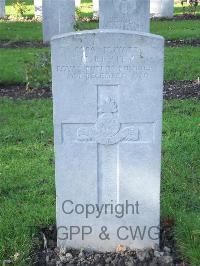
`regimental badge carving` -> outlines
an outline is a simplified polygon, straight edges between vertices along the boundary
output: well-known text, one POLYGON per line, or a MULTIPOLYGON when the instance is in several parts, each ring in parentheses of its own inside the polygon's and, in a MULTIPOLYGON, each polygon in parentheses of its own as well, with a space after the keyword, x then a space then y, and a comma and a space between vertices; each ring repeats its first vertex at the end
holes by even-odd
POLYGON ((110 98, 109 98, 104 101, 104 103, 99 107, 98 114, 98 118, 95 125, 92 127, 83 127, 78 129, 77 132, 77 137, 79 141, 88 142, 95 142, 99 144, 106 145, 112 145, 118 143, 122 141, 137 141, 139 138, 139 130, 134 127, 128 127, 122 128, 122 126, 119 121, 118 116, 118 107, 116 102, 110 98))

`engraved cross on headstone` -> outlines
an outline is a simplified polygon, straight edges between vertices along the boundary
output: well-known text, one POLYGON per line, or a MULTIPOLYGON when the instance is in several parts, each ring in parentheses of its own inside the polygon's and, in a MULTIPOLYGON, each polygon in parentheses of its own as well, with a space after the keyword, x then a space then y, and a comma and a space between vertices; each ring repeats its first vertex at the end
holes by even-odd
MULTIPOLYGON (((65 34, 52 38, 52 69, 54 112, 55 161, 57 209, 57 227, 66 229, 58 232, 58 248, 93 249, 99 251, 114 251, 117 245, 121 244, 131 249, 144 249, 159 243, 158 235, 149 235, 149 229, 159 225, 160 217, 160 182, 161 148, 162 104, 163 66, 163 53, 164 41, 162 37, 138 32, 106 29, 100 30, 65 34), (107 226, 110 239, 102 242, 99 238, 102 226, 107 226), (133 241, 129 228, 134 230, 139 227, 147 232, 141 236, 139 232, 133 241), (139 215, 131 210, 125 211, 128 202, 128 208, 137 202, 139 203, 139 215), (83 239, 83 227, 89 225, 92 229, 92 234, 88 235, 83 239), (80 233, 69 238, 70 229, 75 226, 80 228, 80 233), (119 239, 117 232, 122 226, 124 240, 119 239), (115 214, 121 212, 123 217, 118 218, 115 214), (103 207, 101 215, 95 215, 103 207), (64 202, 68 203, 64 211, 63 206, 64 202), (87 216, 87 209, 91 215, 87 216)), ((137 12, 134 22, 140 18, 143 24, 146 12, 137 12)), ((139 1, 146 4, 145 11, 149 1, 139 1)), ((103 0, 100 3, 113 1, 103 0)), ((115 16, 111 14, 108 18, 115 16)))
MULTIPOLYGON (((97 118, 96 123, 79 124, 75 122, 76 128, 76 136, 73 137, 75 143, 89 143, 97 145, 97 203, 109 202, 111 199, 115 202, 119 202, 119 153, 119 147, 120 143, 129 143, 141 141, 140 131, 138 127, 135 123, 121 123, 119 118, 120 114, 119 91, 120 85, 97 85, 97 118)), ((68 123, 63 122, 61 126, 67 126, 68 123)))

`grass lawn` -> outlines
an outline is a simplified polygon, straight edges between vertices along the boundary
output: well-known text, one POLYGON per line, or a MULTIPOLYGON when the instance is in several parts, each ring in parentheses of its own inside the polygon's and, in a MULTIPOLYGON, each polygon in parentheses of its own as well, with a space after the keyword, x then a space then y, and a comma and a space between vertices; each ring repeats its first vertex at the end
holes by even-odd
MULTIPOLYGON (((81 11, 83 16, 90 17, 92 17, 92 0, 82 0, 81 11)), ((27 9, 25 12, 25 15, 28 16, 33 16, 34 14, 34 9, 33 0, 23 0, 27 9)), ((6 14, 8 15, 12 15, 14 11, 13 8, 13 0, 6 0, 6 14)), ((176 4, 174 8, 174 14, 177 15, 182 15, 183 13, 183 9, 181 4, 176 4)), ((200 14, 200 6, 198 6, 196 14, 200 14)), ((186 4, 186 11, 188 10, 188 6, 186 4)))
POLYGON ((32 61, 30 60, 34 61, 34 58, 40 53, 41 53, 49 48, 38 49, 30 48, 24 49, 0 49, 0 62, 5 62, 2 64, 0 64, 0 83, 7 84, 14 84, 25 83, 26 81, 26 66, 27 62, 32 61))
POLYGON ((166 101, 164 107, 163 143, 162 179, 161 209, 162 217, 174 217, 176 222, 176 236, 178 246, 182 249, 183 253, 190 258, 191 265, 198 266, 200 261, 200 181, 199 177, 200 173, 200 159, 199 155, 200 135, 200 121, 199 119, 200 107, 199 101, 185 100, 183 101, 166 101))
MULTIPOLYGON (((183 8, 181 4, 179 3, 177 4, 175 4, 174 10, 174 14, 177 15, 182 15, 183 13, 183 8)), ((186 12, 190 11, 189 10, 189 5, 185 4, 184 3, 185 11, 186 12)), ((197 8, 196 13, 198 15, 200 15, 200 4, 197 8)))
POLYGON ((54 223, 55 209, 54 172, 53 147, 52 114, 51 101, 18 101, 14 102, 1 100, 0 115, 1 124, 0 133, 1 144, 0 153, 1 162, 0 181, 0 215, 1 219, 0 228, 1 233, 0 242, 0 261, 8 258, 18 252, 24 257, 23 262, 19 263, 20 266, 31 265, 29 259, 29 253, 32 243, 31 226, 46 225, 54 223))
MULTIPOLYGON (((199 20, 183 21, 171 21, 164 20, 160 21, 151 21, 151 32, 157 34, 161 35, 167 39, 199 39, 200 33, 199 20)), ((0 23, 0 40, 14 40, 12 41, 21 40, 42 40, 42 27, 41 23, 33 22, 17 22, 1 20, 0 23)), ((84 0, 78 13, 82 17, 87 17, 92 18, 93 14, 92 9, 92 0, 84 0)), ((81 22, 79 21, 76 26, 76 29, 79 30, 93 29, 98 28, 98 22, 81 22)), ((34 13, 33 0, 26 0, 25 3, 26 3, 27 11, 25 14, 27 16, 33 16, 34 13)), ((13 0, 7 0, 7 5, 6 10, 8 15, 13 14, 13 8, 12 6, 13 0)), ((182 9, 181 5, 176 5, 174 13, 177 14, 182 14, 182 9)), ((200 13, 200 5, 198 8, 199 15, 200 13)))
MULTIPOLYGON (((200 25, 199 27, 200 21, 196 20, 185 21, 181 20, 182 21, 151 21, 151 33, 162 35, 166 40, 175 39, 198 39, 200 35, 200 25)), ((0 21, 0 40, 9 40, 16 41, 21 40, 19 41, 26 40, 42 40, 42 27, 41 23, 37 22, 18 22, 4 21, 0 21)), ((77 27, 76 25, 77 30, 83 30, 94 29, 98 28, 98 22, 77 22, 77 27)))
MULTIPOLYGON (((164 20, 166 21, 151 21, 151 28, 150 32, 156 34, 163 36, 166 40, 177 40, 184 39, 188 40, 193 39, 199 39, 200 33, 200 21, 198 20, 193 20, 187 21, 181 20, 177 21, 170 21, 164 20)), ((98 23, 92 22, 87 23, 83 22, 78 22, 77 25, 78 30, 80 30, 93 29, 98 28, 98 23)))
POLYGON ((192 20, 186 21, 183 20, 179 21, 152 21, 151 24, 151 33, 157 34, 162 36, 166 39, 168 40, 173 39, 173 40, 178 39, 176 40, 184 39, 188 40, 189 39, 199 39, 200 37, 200 20, 192 20))
MULTIPOLYGON (((165 80, 196 80, 200 75, 199 67, 200 57, 199 48, 189 47, 176 48, 166 47, 165 50, 165 80)), ((41 53, 48 50, 49 48, 36 49, 32 48, 26 48, 22 49, 18 48, 19 49, 0 49, 0 61, 5 63, 0 65, 0 84, 11 84, 26 83, 26 62, 30 62, 35 60, 37 54, 41 53)))
POLYGON ((199 47, 193 47, 187 46, 185 47, 178 48, 174 47, 169 47, 165 48, 165 77, 164 75, 165 80, 196 80, 199 76, 200 78, 200 70, 199 66, 200 62, 200 54, 199 47))
POLYGON ((37 22, 22 22, 4 21, 0 21, 0 39, 3 40, 15 41, 30 40, 42 40, 42 27, 41 23, 37 22))
MULTIPOLYGON (((25 5, 26 10, 24 10, 24 15, 28 17, 33 17, 34 15, 34 0, 25 0, 21 1, 26 4, 25 5)), ((14 0, 6 0, 6 15, 13 15, 15 11, 13 7, 14 0)))
MULTIPOLYGON (((33 253, 33 241, 37 225, 49 226, 55 223, 55 196, 53 141, 52 108, 52 100, 33 100, 29 101, 0 99, 0 211, 0 265, 2 260, 13 258, 14 254, 19 253, 19 259, 13 265, 24 266, 31 265, 31 257, 33 253)), ((200 135, 200 122, 199 118, 200 108, 199 102, 195 100, 174 100, 164 102, 163 143, 161 213, 162 218, 170 217, 175 220, 175 233, 178 246, 185 257, 189 259, 192 266, 198 266, 200 261, 200 159, 199 155, 200 135)), ((199 65, 200 61, 199 47, 186 47, 177 48, 165 47, 165 80, 194 80, 200 77, 199 65)), ((0 84, 22 84, 26 82, 26 62, 33 62, 37 55, 49 50, 49 48, 36 49, 32 48, 0 49, 0 73, 0 84)), ((167 39, 197 39, 200 35, 199 19, 191 21, 151 21, 151 32, 162 35, 167 39)), ((41 23, 33 22, 14 22, 1 20, 0 25, 0 40, 42 40, 42 32, 41 23)), ((84 0, 81 12, 82 16, 92 17, 91 0, 84 0)), ((85 23, 77 22, 78 30, 98 28, 98 24, 94 22, 85 23)), ((25 0, 27 7, 26 16, 34 16, 33 0, 25 0)), ((6 0, 6 8, 7 14, 11 14, 13 0, 6 0)), ((175 8, 175 14, 182 14, 182 8, 178 4, 175 8)), ((200 13, 200 6, 197 11, 200 13)))
MULTIPOLYGON (((25 266, 30 265, 30 256, 32 249, 33 236, 34 230, 29 227, 40 225, 50 225, 55 223, 55 202, 54 179, 53 142, 52 115, 52 104, 51 100, 37 100, 25 101, 19 100, 15 101, 2 99, 0 102, 0 118, 1 122, 0 135, 1 143, 0 156, 1 160, 0 183, 0 193, 1 197, 0 206, 1 218, 0 229, 1 233, 0 244, 0 259, 8 259, 18 252, 20 256, 19 264, 15 263, 15 265, 25 266)), ((163 147, 162 178, 162 184, 161 207, 162 218, 169 217, 175 220, 176 225, 175 229, 176 233, 177 242, 185 257, 188 257, 192 265, 197 266, 200 260, 200 254, 199 250, 200 242, 200 208, 200 191, 199 187, 200 161, 199 155, 200 135, 200 127, 199 120, 200 106, 198 101, 193 100, 177 101, 165 101, 164 110, 163 147)))

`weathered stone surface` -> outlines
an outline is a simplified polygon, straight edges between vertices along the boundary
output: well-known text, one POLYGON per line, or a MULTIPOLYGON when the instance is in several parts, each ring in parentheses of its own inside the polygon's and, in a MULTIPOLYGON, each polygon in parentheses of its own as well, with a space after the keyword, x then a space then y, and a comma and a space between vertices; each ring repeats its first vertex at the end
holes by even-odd
POLYGON ((119 29, 137 31, 149 32, 150 26, 150 5, 149 0, 100 0, 100 28, 109 29, 119 29))
POLYGON ((73 0, 44 0, 43 3, 43 40, 45 43, 50 41, 53 36, 58 34, 70 32, 74 30, 75 14, 75 1, 73 0))
POLYGON ((150 0, 150 12, 152 17, 173 17, 174 7, 174 0, 150 0))
POLYGON ((6 14, 5 13, 5 0, 0 0, 0 18, 4 18, 6 14))
POLYGON ((119 244, 133 248, 143 248, 150 247, 159 242, 158 229, 160 218, 160 178, 161 144, 162 104, 163 74, 163 51, 164 41, 162 37, 149 34, 126 31, 108 30, 97 30, 77 33, 63 34, 52 39, 52 60, 55 146, 57 209, 58 243, 59 247, 90 248, 103 251, 114 250, 119 244), (109 240, 102 240, 107 236, 103 233, 106 225, 109 240), (70 230, 80 232, 70 236, 70 230), (138 235, 140 230, 143 236, 138 235), (83 231, 88 234, 82 235, 83 231))

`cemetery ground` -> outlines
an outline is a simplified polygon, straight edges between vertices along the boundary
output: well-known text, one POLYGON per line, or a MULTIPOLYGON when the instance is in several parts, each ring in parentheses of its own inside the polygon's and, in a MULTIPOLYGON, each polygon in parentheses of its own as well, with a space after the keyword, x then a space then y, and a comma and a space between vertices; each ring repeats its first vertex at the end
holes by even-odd
MULTIPOLYGON (((1 20, 0 25, 0 117, 0 137, 1 141, 0 156, 1 160, 0 181, 0 211, 1 215, 0 230, 0 260, 13 260, 15 265, 31 265, 35 256, 35 251, 40 245, 39 238, 39 228, 48 227, 55 224, 55 198, 52 109, 52 98, 41 98, 40 94, 50 95, 49 84, 49 61, 42 69, 41 64, 37 65, 37 60, 44 52, 49 53, 49 47, 45 47, 41 44, 42 36, 41 23, 34 21, 20 21, 1 20), (19 93, 15 98, 5 91, 23 87, 23 93, 31 94, 32 88, 25 89, 27 81, 27 75, 28 67, 34 72, 38 83, 34 91, 37 91, 35 99, 28 100, 19 93), (42 91, 40 87, 45 87, 42 91)), ((189 262, 195 266, 200 265, 200 198, 200 182, 199 178, 200 170, 199 146, 200 142, 200 125, 199 116, 200 112, 199 97, 200 86, 198 82, 200 57, 199 45, 183 45, 174 47, 166 46, 165 51, 165 79, 169 93, 173 83, 178 84, 180 99, 164 100, 162 159, 161 206, 161 218, 163 223, 171 225, 176 243, 176 247, 184 261, 189 262), (190 89, 195 87, 195 93, 191 93, 189 98, 185 95, 182 86, 187 86, 193 84, 190 89)), ((199 40, 200 32, 200 20, 196 18, 191 20, 155 20, 151 22, 151 32, 162 35, 168 40, 199 40)), ((92 17, 90 1, 84 1, 77 26, 77 30, 92 29, 98 26, 98 22, 88 20, 92 17)), ((26 1, 28 9, 26 13, 29 18, 33 16, 33 6, 32 1, 26 1)), ((7 1, 7 15, 12 12, 11 1, 7 1)), ((181 15, 182 9, 178 5, 175 9, 176 15, 181 15)), ((29 82, 34 82, 31 75, 29 82)))

